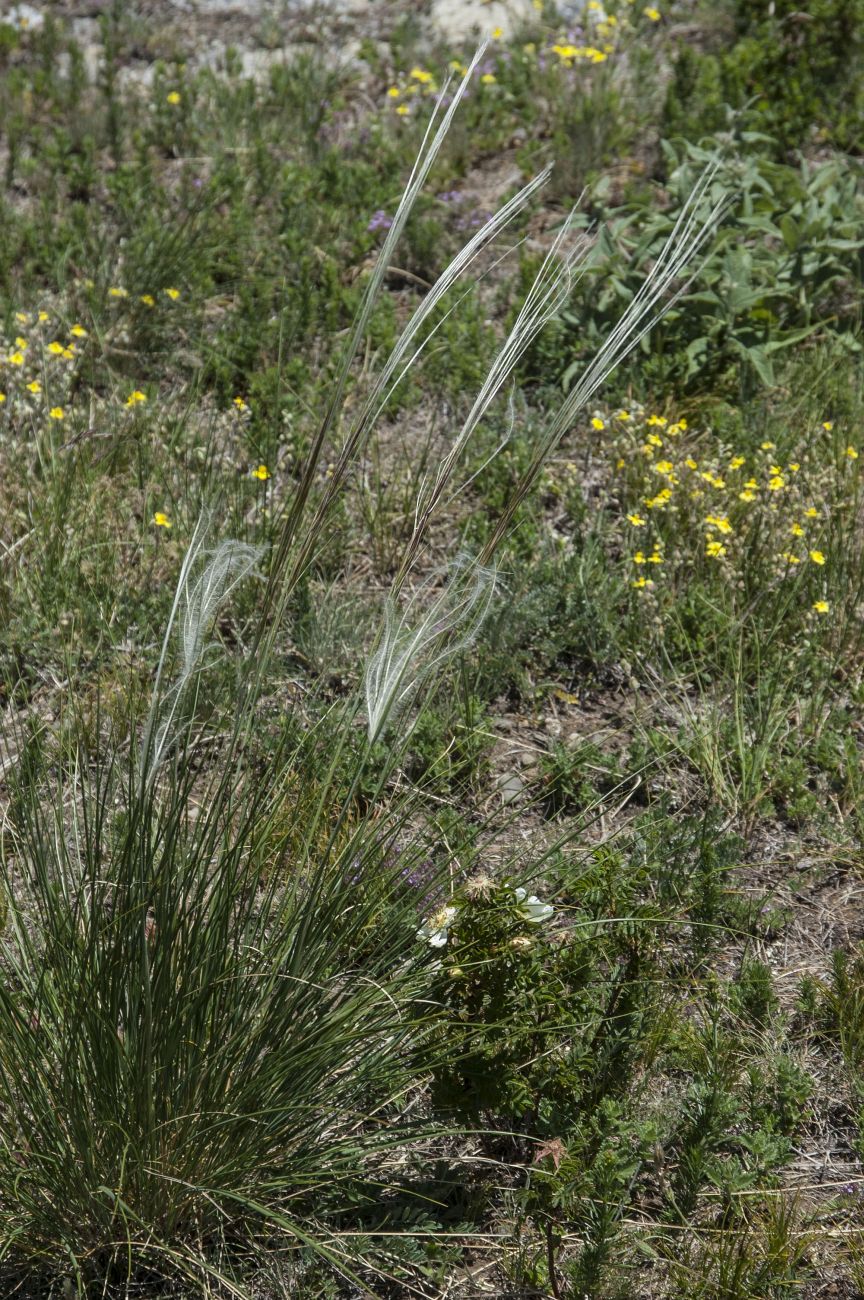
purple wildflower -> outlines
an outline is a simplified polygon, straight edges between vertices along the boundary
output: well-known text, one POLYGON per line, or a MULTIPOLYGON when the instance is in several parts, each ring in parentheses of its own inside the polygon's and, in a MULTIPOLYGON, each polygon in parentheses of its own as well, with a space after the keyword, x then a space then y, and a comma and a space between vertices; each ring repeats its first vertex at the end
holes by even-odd
POLYGON ((367 226, 367 230, 372 232, 384 229, 389 229, 393 223, 393 219, 383 209, 378 209, 373 215, 367 226))

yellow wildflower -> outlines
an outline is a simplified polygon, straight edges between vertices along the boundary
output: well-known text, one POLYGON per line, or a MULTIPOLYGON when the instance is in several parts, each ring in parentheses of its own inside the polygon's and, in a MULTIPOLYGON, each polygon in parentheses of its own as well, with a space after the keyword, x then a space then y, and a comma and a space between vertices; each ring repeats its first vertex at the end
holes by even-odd
POLYGON ((603 420, 598 417, 594 417, 591 421, 592 428, 597 431, 604 430, 606 426, 603 420))
POLYGON ((785 481, 782 476, 778 474, 773 476, 769 481, 768 485, 769 489, 773 491, 782 490, 785 486, 785 481))
POLYGON ((643 9, 643 14, 651 21, 656 22, 660 20, 661 16, 660 12, 655 8, 650 6, 643 9))
POLYGON ((84 327, 77 323, 70 326, 70 335, 76 338, 80 338, 87 337, 88 332, 84 327))
POLYGON ((115 298, 124 298, 128 296, 128 293, 126 289, 121 287, 109 287, 108 292, 108 296, 115 298))
POLYGON ((815 564, 822 567, 826 562, 824 554, 818 550, 809 550, 809 559, 815 564))
POLYGON ((172 301, 176 301, 180 296, 180 292, 178 289, 171 287, 165 289, 166 294, 172 301))
POLYGON ((642 516, 635 514, 628 514, 627 519, 630 524, 635 527, 640 527, 645 525, 647 521, 642 516))
POLYGON ((400 94, 400 89, 396 86, 391 86, 386 93, 389 98, 395 99, 399 98, 400 94))
POLYGON ((158 511, 154 515, 152 521, 156 526, 171 529, 172 524, 168 516, 164 512, 158 511))
POLYGON ((710 558, 721 558, 726 555, 726 547, 718 540, 707 540, 706 545, 706 556, 710 558))
POLYGON ((410 70, 409 76, 422 84, 428 84, 432 82, 432 74, 416 66, 410 70))
POLYGON ((49 415, 50 418, 56 420, 63 420, 65 416, 64 408, 57 406, 50 408, 49 415))
POLYGON ((632 419, 631 414, 627 411, 622 409, 616 412, 616 418, 622 421, 628 421, 632 419))
POLYGON ((805 517, 812 518, 818 517, 818 511, 816 507, 812 506, 804 510, 805 517))
POLYGON ((270 476, 267 466, 263 464, 259 464, 257 468, 252 471, 252 476, 262 481, 266 481, 270 476))
POLYGON ((175 106, 181 103, 181 94, 175 90, 168 93, 166 97, 166 102, 175 106))
POLYGON ((125 407, 132 407, 140 403, 144 403, 148 400, 146 396, 141 390, 134 390, 127 398, 125 402, 125 407))
POLYGON ((827 422, 823 422, 822 426, 824 430, 829 432, 833 430, 833 422, 829 421, 825 421, 827 422))
POLYGON ((22 352, 18 351, 14 351, 9 355, 8 360, 9 364, 16 366, 21 366, 24 362, 24 356, 22 352))
POLYGON ((858 459, 859 454, 857 450, 851 445, 846 447, 845 453, 848 458, 854 460, 858 459))
POLYGON ((817 600, 812 607, 815 612, 821 615, 828 614, 830 607, 828 602, 824 600, 817 600))
POLYGON ((646 561, 644 554, 640 550, 633 555, 632 560, 634 564, 640 565, 644 564, 646 561))
POLYGON ((746 458, 743 456, 734 456, 729 464, 730 468, 734 470, 738 469, 744 465, 746 458))
POLYGON ((139 299, 141 303, 150 308, 155 307, 155 298, 150 294, 142 294, 139 299))
POLYGON ((405 116, 409 114, 410 110, 408 104, 400 104, 396 109, 396 113, 401 116, 405 116))
POLYGON ((790 527, 790 531, 793 536, 799 537, 804 534, 804 528, 797 522, 793 522, 790 527))
POLYGON ((37 394, 41 392, 41 383, 35 379, 26 384, 27 389, 32 393, 37 394))
POLYGON ((756 498, 755 494, 749 490, 743 490, 738 494, 741 501, 748 503, 754 501, 756 498))
POLYGON ((760 444, 762 451, 767 451, 776 449, 776 444, 771 441, 764 441, 760 444))
POLYGON ((496 83, 497 79, 495 75, 491 73, 486 73, 481 76, 480 80, 484 84, 492 84, 496 83))
POLYGON ((242 412, 248 409, 248 406, 246 402, 242 397, 238 395, 233 399, 233 403, 238 411, 242 412))

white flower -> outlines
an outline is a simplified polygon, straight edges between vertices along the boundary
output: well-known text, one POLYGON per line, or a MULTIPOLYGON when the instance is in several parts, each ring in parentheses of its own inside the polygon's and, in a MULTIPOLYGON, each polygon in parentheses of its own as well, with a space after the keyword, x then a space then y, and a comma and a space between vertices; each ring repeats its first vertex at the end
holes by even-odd
POLYGON ((442 908, 426 921, 416 932, 417 938, 427 941, 430 947, 441 948, 447 944, 449 936, 449 929, 457 914, 457 908, 449 905, 442 908))
POLYGON ((514 889, 517 905, 517 910, 522 919, 531 923, 541 923, 551 918, 555 912, 552 905, 543 903, 536 895, 527 896, 527 891, 521 887, 514 889))

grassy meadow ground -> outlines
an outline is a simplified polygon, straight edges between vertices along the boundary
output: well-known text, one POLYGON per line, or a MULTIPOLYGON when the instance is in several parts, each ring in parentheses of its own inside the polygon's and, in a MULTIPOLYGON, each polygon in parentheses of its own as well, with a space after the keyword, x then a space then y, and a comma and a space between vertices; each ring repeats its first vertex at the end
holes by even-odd
POLYGON ((864 513, 862 0, 729 0, 491 5, 484 52, 435 28, 424 5, 178 7, 70 2, 19 9, 0 22, 0 913, 0 1295, 42 1297, 542 1297, 601 1300, 849 1300, 864 1295, 864 513), (583 379, 691 210, 709 227, 671 287, 679 296, 594 391, 583 379), (410 204, 399 207, 432 114, 445 112, 462 83, 465 92, 410 204), (494 213, 553 161, 492 243, 494 213), (439 297, 433 285, 471 239, 477 256, 439 297), (551 296, 525 328, 520 309, 538 275, 551 296), (580 238, 583 258, 558 298, 555 268, 580 238))

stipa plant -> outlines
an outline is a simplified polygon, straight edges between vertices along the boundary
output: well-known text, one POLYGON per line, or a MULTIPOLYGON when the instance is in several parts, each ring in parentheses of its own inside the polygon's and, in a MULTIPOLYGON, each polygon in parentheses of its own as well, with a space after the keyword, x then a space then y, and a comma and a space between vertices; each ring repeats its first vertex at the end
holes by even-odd
POLYGON ((391 601, 386 605, 384 626, 378 643, 368 660, 364 682, 369 738, 372 743, 381 735, 386 725, 408 706, 424 680, 440 670, 462 650, 468 647, 484 619, 494 594, 495 580, 492 572, 474 564, 468 567, 468 584, 458 578, 430 601, 422 590, 414 593, 408 609, 400 612, 391 601), (415 605, 421 606, 415 622, 411 625, 410 610, 415 605))
POLYGON ((184 558, 175 597, 169 617, 155 679, 152 704, 144 732, 141 759, 142 780, 150 781, 156 776, 171 740, 180 731, 177 715, 187 691, 202 668, 207 648, 205 641, 219 608, 243 580, 251 575, 261 555, 259 548, 231 540, 222 542, 211 552, 206 552, 206 522, 199 520, 184 558), (162 682, 172 635, 176 631, 179 641, 179 670, 175 680, 166 691, 162 682))
MULTIPOLYGON (((408 791, 389 787, 408 740, 398 712, 418 704, 424 684, 468 644, 486 605, 492 581, 476 562, 458 569, 448 584, 410 595, 432 522, 456 488, 465 451, 523 350, 564 299, 582 250, 561 234, 446 457, 423 485, 365 682, 367 737, 358 743, 355 723, 365 700, 359 691, 334 704, 313 696, 268 713, 266 696, 283 616, 338 522, 334 508, 389 396, 418 356, 432 312, 492 237, 532 198, 534 181, 460 252, 411 318, 364 402, 346 406, 347 385, 391 256, 464 91, 467 78, 433 121, 368 288, 269 558, 232 541, 207 549, 198 529, 183 564, 149 709, 131 712, 126 735, 92 729, 96 743, 21 741, 4 865, 11 902, 0 991, 0 1263, 9 1282, 27 1277, 32 1288, 65 1273, 84 1296, 114 1282, 126 1288, 146 1269, 183 1276, 194 1291, 246 1295, 236 1262, 276 1233, 356 1280, 364 1248, 329 1225, 366 1180, 388 1181, 388 1153, 419 1127, 404 1111, 404 1097, 435 1039, 415 1005, 429 987, 416 922, 446 877, 453 845, 423 829, 422 810, 408 791), (262 599, 234 682, 216 679, 209 647, 219 606, 258 566, 268 571, 262 599), (332 473, 319 493, 321 458, 336 443, 332 473)), ((488 566, 518 507, 575 412, 645 329, 705 232, 696 192, 668 248, 597 356, 539 437, 529 465, 494 524, 479 561, 488 566)))

